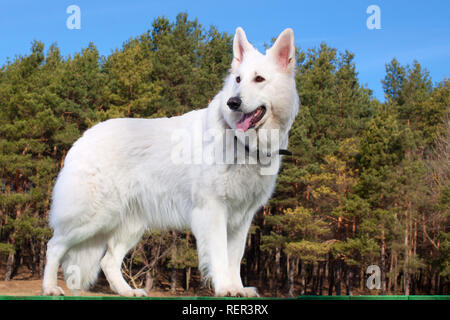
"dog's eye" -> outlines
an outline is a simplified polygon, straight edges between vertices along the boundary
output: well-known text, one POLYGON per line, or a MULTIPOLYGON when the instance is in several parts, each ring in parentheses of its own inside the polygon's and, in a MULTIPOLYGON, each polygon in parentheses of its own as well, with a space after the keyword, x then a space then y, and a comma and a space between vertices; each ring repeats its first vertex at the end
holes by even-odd
POLYGON ((256 76, 254 79, 255 82, 261 82, 265 81, 265 78, 264 78, 260 76, 256 76))
POLYGON ((241 79, 239 75, 237 78, 236 76, 236 82, 239 83, 240 83, 241 79))

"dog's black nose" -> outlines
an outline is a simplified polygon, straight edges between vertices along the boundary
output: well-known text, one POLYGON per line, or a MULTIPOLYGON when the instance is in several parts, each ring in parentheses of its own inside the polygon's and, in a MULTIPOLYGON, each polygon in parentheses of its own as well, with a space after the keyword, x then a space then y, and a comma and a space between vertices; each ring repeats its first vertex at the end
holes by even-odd
POLYGON ((239 97, 235 96, 236 97, 231 97, 227 102, 227 104, 231 110, 235 111, 238 110, 241 105, 242 101, 239 97))

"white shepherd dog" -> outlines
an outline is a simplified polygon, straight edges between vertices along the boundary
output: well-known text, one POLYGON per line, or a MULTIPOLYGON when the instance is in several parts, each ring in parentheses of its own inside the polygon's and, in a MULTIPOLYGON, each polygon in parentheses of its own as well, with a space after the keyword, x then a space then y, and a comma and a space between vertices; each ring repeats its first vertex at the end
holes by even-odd
POLYGON ((294 35, 291 29, 284 30, 264 56, 248 42, 242 28, 237 28, 233 44, 233 60, 223 88, 205 109, 193 111, 178 117, 154 119, 115 119, 103 122, 86 131, 70 150, 54 187, 49 225, 55 230, 47 248, 47 258, 43 282, 43 295, 60 295, 65 293, 57 284, 57 272, 61 263, 67 281, 75 270, 77 289, 86 290, 94 283, 101 267, 113 291, 124 296, 146 296, 144 289, 132 289, 122 277, 121 265, 125 255, 140 239, 146 230, 191 229, 196 239, 200 269, 204 277, 211 279, 216 296, 258 296, 256 288, 243 286, 240 275, 240 266, 244 251, 247 235, 253 216, 269 199, 274 189, 283 149, 287 148, 289 130, 298 112, 299 100, 295 83, 295 54, 294 35), (200 152, 200 160, 212 155, 210 146, 214 146, 217 161, 176 161, 177 152, 187 150, 185 142, 179 143, 180 133, 193 135, 200 130, 204 134, 199 138, 203 148, 193 148, 195 158, 200 152), (236 149, 244 145, 246 162, 238 162, 236 149), (262 158, 269 158, 270 167, 276 169, 263 173, 268 164, 261 163, 262 158), (223 161, 220 153, 232 156, 231 162, 223 161), (274 141, 258 133, 271 132, 274 141), (232 139, 211 139, 211 136, 223 138, 230 132, 232 139))

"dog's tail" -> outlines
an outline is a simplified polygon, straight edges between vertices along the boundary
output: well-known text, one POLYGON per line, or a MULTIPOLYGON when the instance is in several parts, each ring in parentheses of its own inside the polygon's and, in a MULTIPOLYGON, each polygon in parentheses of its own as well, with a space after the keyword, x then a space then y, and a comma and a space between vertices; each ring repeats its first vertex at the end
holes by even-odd
POLYGON ((70 248, 65 255, 61 264, 63 270, 66 283, 68 287, 71 291, 86 290, 96 282, 100 268, 100 261, 104 255, 106 250, 106 238, 103 236, 95 236, 70 248))

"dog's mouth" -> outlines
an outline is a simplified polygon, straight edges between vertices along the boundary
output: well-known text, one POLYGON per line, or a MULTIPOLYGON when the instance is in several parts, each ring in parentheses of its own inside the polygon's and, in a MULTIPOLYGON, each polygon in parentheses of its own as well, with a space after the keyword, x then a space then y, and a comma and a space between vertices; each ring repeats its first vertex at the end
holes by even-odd
POLYGON ((236 128, 241 130, 245 132, 250 128, 254 128, 259 121, 263 118, 266 112, 266 107, 264 106, 260 106, 252 112, 250 113, 244 113, 236 124, 236 128))

